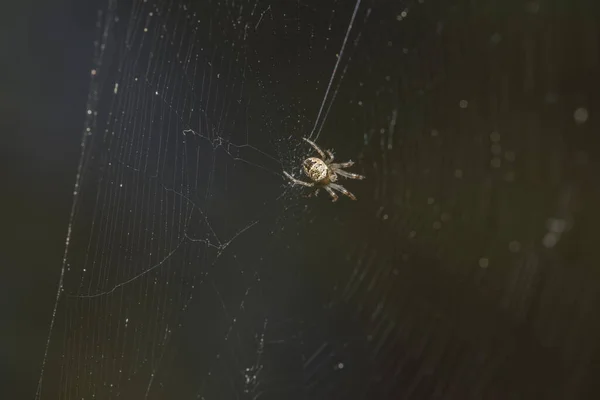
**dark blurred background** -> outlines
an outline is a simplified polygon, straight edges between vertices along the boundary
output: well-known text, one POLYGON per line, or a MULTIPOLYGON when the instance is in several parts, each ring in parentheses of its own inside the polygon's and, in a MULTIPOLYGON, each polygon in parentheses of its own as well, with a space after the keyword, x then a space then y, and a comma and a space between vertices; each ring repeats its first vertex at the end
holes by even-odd
POLYGON ((69 213, 71 206, 75 171, 80 152, 80 137, 85 117, 85 103, 89 89, 89 71, 92 55, 96 16, 103 2, 41 1, 24 1, 3 4, 1 36, 2 49, 0 102, 1 154, 0 159, 3 183, 2 198, 2 259, 2 364, 0 398, 33 398, 42 355, 58 279, 57 268, 62 257, 69 213))
MULTIPOLYGON (((231 249, 239 258, 224 257, 211 274, 199 272, 199 292, 172 344, 175 350, 148 398, 600 399, 600 258, 598 255, 600 144, 597 113, 600 89, 600 16, 598 3, 590 0, 362 2, 348 53, 352 58, 320 141, 343 157, 359 160, 356 170, 369 176, 364 185, 347 183, 360 202, 332 207, 322 193, 317 199, 297 200, 301 192, 286 190, 283 204, 249 205, 255 188, 244 186, 244 181, 263 182, 255 197, 266 204, 286 189, 274 173, 281 166, 240 153, 241 158, 263 165, 263 170, 231 178, 240 189, 234 195, 215 183, 216 206, 212 207, 216 223, 235 232, 236 229, 260 221, 251 237, 241 237, 231 249), (260 297, 242 296, 241 327, 228 321, 206 327, 206 321, 225 319, 242 294, 260 288, 260 297), (248 375, 243 374, 258 354, 264 359, 260 386, 246 392, 248 375), (229 348, 217 340, 237 330, 241 342, 234 355, 220 355, 229 348), (271 347, 263 348, 253 338, 272 335, 271 347), (260 283, 237 277, 250 269, 260 283)), ((2 398, 34 398, 45 348, 63 256, 93 67, 94 41, 98 39, 98 11, 120 5, 114 12, 125 20, 132 2, 75 1, 12 3, 2 15, 2 86, 0 91, 4 278, 2 279, 2 398)), ((234 100, 252 98, 256 148, 278 155, 283 168, 294 168, 307 149, 299 150, 297 139, 311 129, 332 69, 331 55, 339 51, 355 2, 304 2, 286 6, 274 1, 270 12, 245 14, 254 4, 240 4, 240 12, 255 27, 244 47, 246 54, 234 45, 229 53, 229 29, 204 41, 216 48, 214 54, 231 58, 245 54, 252 74, 240 95, 233 84, 222 89, 234 100)), ((52 338, 43 398, 78 398, 95 392, 97 398, 117 397, 106 384, 120 384, 124 398, 144 398, 150 371, 141 366, 131 376, 131 387, 113 376, 90 378, 77 387, 77 379, 57 378, 61 369, 80 372, 75 364, 61 360, 61 353, 82 361, 76 340, 109 347, 112 332, 73 340, 68 324, 81 316, 107 322, 113 314, 121 318, 121 305, 106 304, 92 309, 107 313, 89 316, 77 297, 70 303, 62 298, 52 338)), ((229 2, 198 2, 189 6, 220 28, 237 19, 229 2)), ((83 248, 89 210, 82 199, 81 231, 76 231, 74 260, 83 248)), ((107 145, 94 143, 90 169, 101 176, 107 145)), ((115 28, 115 51, 103 61, 105 66, 118 61, 125 33, 115 28)), ((141 316, 154 315, 151 297, 137 297, 151 306, 141 316)), ((199 146, 212 138, 211 133, 188 146, 199 146)), ((97 189, 91 177, 86 182, 90 193, 97 189)), ((175 99, 164 110, 180 107, 175 99)), ((269 2, 260 2, 259 10, 267 10, 269 2)), ((70 285, 67 293, 81 295, 70 285)))

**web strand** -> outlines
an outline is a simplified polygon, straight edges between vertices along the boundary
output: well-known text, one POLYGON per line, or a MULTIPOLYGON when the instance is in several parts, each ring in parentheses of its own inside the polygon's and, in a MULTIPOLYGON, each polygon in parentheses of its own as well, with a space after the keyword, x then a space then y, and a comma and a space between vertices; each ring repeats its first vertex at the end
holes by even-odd
MULTIPOLYGON (((330 90, 334 79, 336 75, 341 59, 342 60, 345 48, 358 10, 361 2, 361 0, 357 0, 354 8, 353 13, 344 38, 340 51, 331 76, 325 93, 318 113, 312 130, 308 138, 316 142, 320 134, 320 128, 318 132, 315 137, 314 135, 316 129, 319 124, 320 118, 325 104, 329 95, 330 90)), ((323 126, 325 122, 325 118, 321 123, 321 126, 323 126)))

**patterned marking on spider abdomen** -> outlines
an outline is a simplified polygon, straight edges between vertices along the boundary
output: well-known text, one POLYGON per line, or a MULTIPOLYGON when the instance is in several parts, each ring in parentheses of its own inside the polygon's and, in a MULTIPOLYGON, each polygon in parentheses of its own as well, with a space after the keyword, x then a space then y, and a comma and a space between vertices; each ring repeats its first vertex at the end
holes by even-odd
POLYGON ((318 182, 322 181, 327 178, 328 172, 328 167, 323 160, 315 157, 311 157, 306 159, 303 164, 304 171, 307 176, 314 182, 318 182))

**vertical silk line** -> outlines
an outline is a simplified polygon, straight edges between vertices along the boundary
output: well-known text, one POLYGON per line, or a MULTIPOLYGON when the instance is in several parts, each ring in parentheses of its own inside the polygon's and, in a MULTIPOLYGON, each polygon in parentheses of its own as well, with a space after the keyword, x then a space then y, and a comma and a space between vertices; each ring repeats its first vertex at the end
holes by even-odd
POLYGON ((321 115, 326 101, 328 97, 331 87, 333 81, 337 72, 338 67, 341 59, 342 59, 344 50, 351 30, 359 7, 362 0, 357 0, 346 34, 337 60, 335 65, 327 88, 315 122, 315 124, 309 136, 310 139, 315 140, 318 138, 319 134, 313 139, 313 136, 317 127, 321 115))
MULTIPOLYGON (((35 396, 36 400, 41 399, 42 395, 43 381, 48 354, 52 335, 56 319, 57 310, 61 296, 64 290, 64 280, 70 244, 72 229, 74 223, 76 210, 82 185, 85 158, 89 136, 85 128, 82 135, 81 150, 74 187, 73 201, 70 212, 64 251, 56 296, 46 342, 37 386, 35 396)), ((108 40, 108 36, 114 20, 114 13, 116 9, 116 1, 110 0, 106 16, 101 12, 98 14, 97 27, 101 29, 101 19, 105 17, 104 29, 102 31, 102 36, 101 43, 95 46, 98 53, 94 61, 96 71, 100 71, 100 67, 104 54, 106 44, 108 40)), ((96 103, 97 90, 91 90, 89 95, 86 109, 91 110, 96 103)), ((96 117, 88 116, 86 122, 86 127, 89 127, 89 121, 96 117)), ((91 84, 93 87, 98 85, 93 79, 91 84)))

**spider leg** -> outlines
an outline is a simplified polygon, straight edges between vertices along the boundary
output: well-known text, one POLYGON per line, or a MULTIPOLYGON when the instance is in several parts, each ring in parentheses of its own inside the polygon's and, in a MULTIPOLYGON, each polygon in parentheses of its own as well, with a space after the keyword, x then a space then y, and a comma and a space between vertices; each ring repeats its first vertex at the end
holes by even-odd
POLYGON ((331 164, 332 169, 333 168, 337 168, 338 169, 352 167, 350 166, 354 165, 354 162, 350 160, 350 161, 345 162, 341 163, 335 163, 331 164))
POLYGON ((284 170, 284 175, 289 179, 291 180, 293 184, 295 184, 302 185, 308 187, 313 187, 314 185, 314 183, 309 183, 296 179, 286 172, 284 170))
POLYGON ((328 186, 324 186, 325 189, 329 194, 332 198, 332 202, 334 202, 338 200, 338 197, 332 189, 328 186))
POLYGON ((322 160, 324 160, 327 158, 325 154, 314 142, 307 138, 303 137, 303 141, 304 140, 310 144, 319 154, 322 160))
POLYGON ((325 160, 327 164, 331 163, 334 159, 334 155, 332 151, 330 150, 326 150, 327 154, 328 154, 329 158, 328 160, 325 160))
POLYGON ((355 179, 362 180, 366 177, 358 174, 352 173, 335 168, 334 167, 334 172, 339 175, 350 179, 355 179))
POLYGON ((340 185, 331 183, 329 186, 332 188, 337 190, 347 196, 353 200, 357 200, 355 196, 350 192, 340 185))

